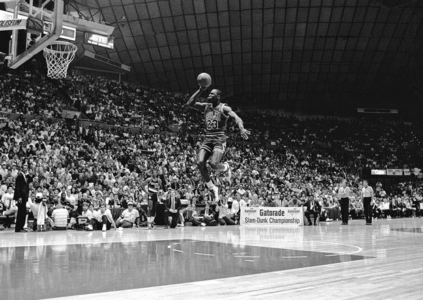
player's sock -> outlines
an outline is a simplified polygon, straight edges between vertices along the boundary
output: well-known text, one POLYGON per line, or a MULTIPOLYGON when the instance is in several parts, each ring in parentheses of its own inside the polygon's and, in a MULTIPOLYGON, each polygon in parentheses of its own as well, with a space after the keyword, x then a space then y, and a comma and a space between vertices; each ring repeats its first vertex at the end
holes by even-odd
POLYGON ((230 168, 229 163, 225 162, 224 164, 226 169, 225 168, 226 175, 225 177, 230 184, 231 182, 232 173, 230 168))
POLYGON ((213 185, 212 181, 207 181, 209 182, 206 182, 207 187, 210 189, 212 189, 214 187, 214 183, 213 185))
POLYGON ((215 197, 214 201, 217 202, 219 201, 219 197, 218 188, 217 186, 213 185, 213 187, 211 188, 214 194, 214 199, 215 197))

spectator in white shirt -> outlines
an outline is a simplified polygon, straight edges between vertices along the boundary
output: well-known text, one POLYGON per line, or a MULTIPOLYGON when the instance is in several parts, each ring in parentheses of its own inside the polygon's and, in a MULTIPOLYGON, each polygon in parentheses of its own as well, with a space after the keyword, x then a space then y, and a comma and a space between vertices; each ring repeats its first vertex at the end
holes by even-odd
POLYGON ((0 168, 0 175, 3 177, 1 178, 5 178, 8 173, 7 166, 5 162, 3 162, 0 168))
POLYGON ((65 198, 68 203, 75 207, 76 206, 76 202, 77 200, 71 193, 71 189, 72 187, 70 186, 66 189, 65 196, 66 194, 65 198))
MULTIPOLYGON (((249 200, 245 195, 239 202, 240 207, 248 206, 250 201, 249 200)), ((237 198, 238 196, 239 195, 241 194, 237 194, 237 198)))
POLYGON ((12 199, 14 195, 13 187, 9 186, 5 194, 2 195, 1 201, 5 210, 3 213, 3 216, 7 216, 8 218, 5 223, 6 227, 10 227, 10 225, 15 217, 18 209, 16 205, 16 201, 12 199))
MULTIPOLYGON (((7 189, 6 193, 3 194, 1 200, 2 203, 4 204, 6 211, 5 213, 6 213, 10 210, 14 212, 9 214, 15 214, 13 213, 17 211, 17 208, 13 200, 14 192, 13 188, 10 185, 7 189)), ((4 215, 8 215, 6 214, 4 214, 4 215)))
POLYGON ((185 199, 191 201, 194 196, 193 191, 192 193, 192 189, 189 185, 187 188, 187 192, 185 194, 185 199))
POLYGON ((236 198, 231 198, 232 200, 232 204, 231 208, 227 213, 227 217, 233 221, 237 224, 239 219, 240 209, 240 205, 238 200, 240 199, 239 195, 238 194, 236 198))
POLYGON ((15 164, 12 166, 12 170, 11 175, 13 178, 15 180, 18 174, 18 171, 15 164))
POLYGON ((230 219, 227 214, 228 208, 227 200, 226 198, 222 198, 218 203, 216 210, 218 213, 218 221, 220 225, 234 225, 236 224, 234 220, 230 219))
POLYGON ((111 213, 109 209, 106 209, 106 204, 102 202, 101 204, 100 202, 100 210, 96 211, 93 212, 93 217, 90 221, 90 226, 88 226, 88 230, 94 230, 92 229, 100 230, 101 227, 103 231, 109 230, 113 224, 113 228, 117 229, 116 225, 114 221, 111 213))
POLYGON ((128 205, 128 209, 124 210, 121 216, 117 221, 116 223, 117 227, 128 228, 132 228, 134 225, 136 220, 139 215, 138 211, 134 209, 134 203, 129 201, 128 205))
POLYGON ((42 201, 42 199, 35 199, 35 202, 32 201, 31 197, 28 197, 28 203, 31 210, 33 214, 35 221, 33 224, 33 228, 32 226, 33 231, 36 231, 38 228, 39 230, 37 222, 39 208, 40 204, 42 201))
POLYGON ((252 199, 250 205, 252 207, 258 207, 262 204, 261 203, 257 194, 254 194, 252 197, 252 199))
POLYGON ((89 208, 89 207, 88 203, 84 202, 83 205, 82 209, 82 213, 81 216, 84 217, 88 218, 89 221, 94 217, 93 212, 87 208, 89 208))
POLYGON ((69 215, 69 214, 66 208, 62 207, 64 206, 59 202, 55 209, 53 210, 52 217, 54 223, 53 228, 55 230, 66 230, 67 228, 67 223, 69 215))
MULTIPOLYGON (((91 227, 91 231, 92 230, 92 226, 90 223, 91 219, 94 217, 93 213, 89 208, 89 204, 86 202, 85 201, 82 205, 82 210, 81 215, 77 217, 78 220, 85 219, 88 221, 86 222, 85 223, 84 229, 89 230, 90 228, 88 227, 91 227)), ((79 221, 78 222, 79 224, 79 221)))
POLYGON ((230 212, 230 214, 235 215, 239 214, 240 206, 239 202, 240 198, 239 194, 234 198, 232 198, 232 206, 230 212))

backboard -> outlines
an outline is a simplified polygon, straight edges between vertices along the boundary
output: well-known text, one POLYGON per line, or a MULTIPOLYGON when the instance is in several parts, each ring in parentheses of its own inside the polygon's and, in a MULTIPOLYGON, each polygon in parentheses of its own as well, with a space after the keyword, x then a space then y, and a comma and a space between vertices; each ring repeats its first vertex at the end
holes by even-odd
MULTIPOLYGON (((63 29, 63 20, 64 0, 19 0, 15 1, 7 0, 0 0, 0 3, 6 3, 6 11, 0 10, 0 31, 12 31, 12 35, 8 57, 9 62, 8 66, 14 70, 29 60, 35 55, 54 42, 62 35, 63 29), (27 38, 24 53, 17 54, 18 44, 18 30, 26 30, 27 38), (54 11, 48 10, 46 6, 54 6, 54 11), (32 40, 33 44, 28 43, 35 34, 35 38, 32 40)), ((72 27, 65 32, 67 36, 73 36, 72 27)))

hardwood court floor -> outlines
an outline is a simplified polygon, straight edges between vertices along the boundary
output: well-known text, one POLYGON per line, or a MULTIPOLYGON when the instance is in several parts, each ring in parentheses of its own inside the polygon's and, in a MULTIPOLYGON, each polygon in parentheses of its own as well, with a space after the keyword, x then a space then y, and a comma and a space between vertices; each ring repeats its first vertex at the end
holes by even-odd
POLYGON ((340 226, 340 222, 322 223, 318 226, 290 228, 258 227, 211 227, 207 228, 189 227, 165 230, 128 229, 123 231, 93 232, 77 231, 16 234, 10 231, 0 232, 0 299, 43 299, 63 297, 67 299, 204 299, 283 299, 293 297, 297 299, 423 299, 423 219, 400 219, 396 220, 376 220, 373 226, 365 226, 363 221, 352 221, 349 226, 340 226))

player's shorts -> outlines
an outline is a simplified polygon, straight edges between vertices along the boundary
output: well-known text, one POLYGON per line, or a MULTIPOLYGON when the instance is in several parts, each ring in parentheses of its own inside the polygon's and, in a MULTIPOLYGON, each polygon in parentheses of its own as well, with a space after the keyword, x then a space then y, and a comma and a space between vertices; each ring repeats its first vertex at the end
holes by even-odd
POLYGON ((158 202, 158 195, 157 193, 153 193, 153 194, 149 196, 149 200, 154 202, 158 202))
POLYGON ((225 139, 213 138, 205 138, 200 148, 200 150, 203 149, 208 152, 210 153, 217 152, 224 154, 226 149, 226 141, 225 139))

